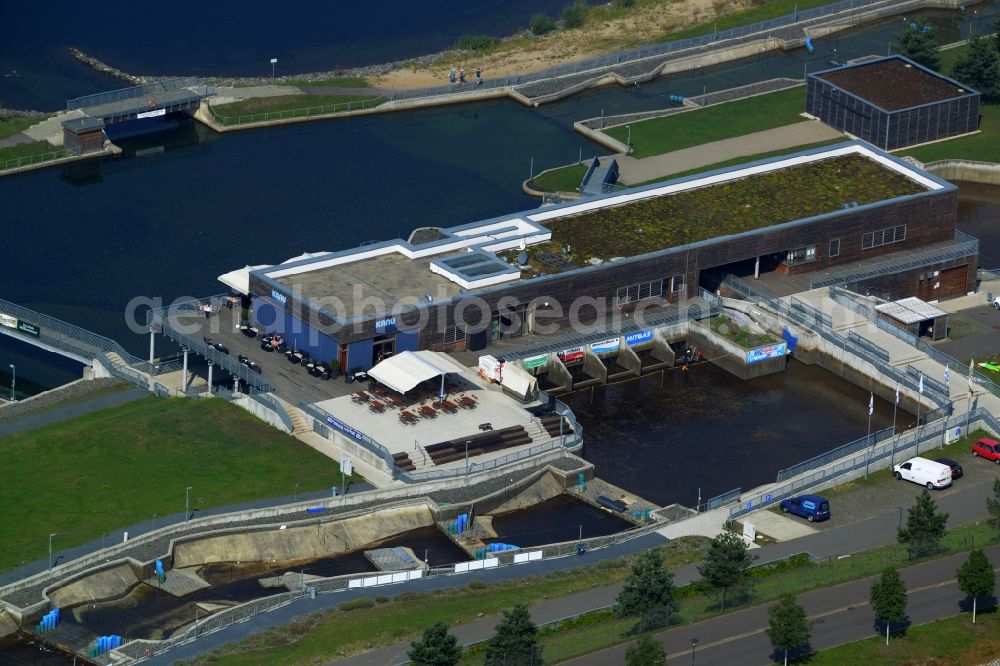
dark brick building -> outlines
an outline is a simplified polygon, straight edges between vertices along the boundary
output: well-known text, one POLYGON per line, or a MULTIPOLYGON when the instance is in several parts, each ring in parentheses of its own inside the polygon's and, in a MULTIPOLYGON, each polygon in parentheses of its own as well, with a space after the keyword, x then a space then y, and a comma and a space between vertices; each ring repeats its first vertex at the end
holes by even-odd
POLYGON ((924 67, 900 55, 896 55, 872 61, 809 74, 807 78, 806 111, 832 127, 862 139, 884 150, 892 150, 973 132, 978 129, 980 94, 971 88, 924 67))
POLYGON ((916 295, 928 300, 962 295, 974 289, 977 243, 956 235, 957 193, 955 186, 857 140, 728 169, 442 230, 439 239, 418 243, 396 240, 333 253, 322 253, 249 272, 249 293, 254 296, 254 321, 266 330, 280 330, 291 342, 322 360, 338 359, 344 368, 368 368, 385 353, 421 349, 479 349, 503 331, 505 336, 531 335, 540 324, 567 324, 573 319, 584 322, 639 307, 651 299, 675 301, 699 295, 699 285, 713 290, 719 277, 742 266, 752 274, 772 272, 805 281, 805 288, 835 284, 889 285, 896 297, 916 295), (791 182, 801 177, 803 165, 829 165, 844 157, 871 161, 870 167, 907 193, 861 203, 853 199, 865 187, 826 187, 813 202, 795 202, 791 182), (738 220, 715 218, 711 209, 672 220, 650 216, 649 210, 672 197, 699 196, 713 201, 767 178, 766 198, 792 211, 810 210, 810 216, 746 222, 741 211, 767 207, 764 194, 733 202, 738 220), (643 238, 670 224, 690 242, 658 246, 628 241, 640 250, 629 255, 613 242, 626 231, 613 220, 644 205, 643 238), (609 256, 575 263, 564 260, 574 252, 566 246, 588 229, 607 240, 609 256))

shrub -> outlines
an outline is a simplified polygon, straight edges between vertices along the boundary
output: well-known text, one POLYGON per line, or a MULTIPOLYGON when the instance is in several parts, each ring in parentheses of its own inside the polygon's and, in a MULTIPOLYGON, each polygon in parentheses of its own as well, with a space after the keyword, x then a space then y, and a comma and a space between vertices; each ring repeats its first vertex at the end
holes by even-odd
POLYGON ((422 592, 409 591, 401 593, 397 597, 397 602, 412 602, 420 600, 424 598, 426 594, 422 592))
POLYGON ((576 0, 571 4, 567 5, 563 8, 561 16, 565 28, 570 29, 582 27, 586 21, 589 8, 585 0, 576 0))
POLYGON ((384 595, 379 595, 374 598, 375 603, 380 604, 390 603, 390 599, 388 596, 384 595))
POLYGON ((482 590, 488 588, 489 586, 488 584, 480 580, 472 580, 466 585, 467 589, 476 591, 477 590, 482 590))
POLYGON ((543 14, 537 14, 531 17, 529 27, 532 34, 540 36, 555 30, 557 26, 555 20, 547 15, 543 14))
POLYGON ((496 37, 485 35, 463 35, 458 38, 455 45, 457 49, 473 51, 484 51, 499 43, 500 39, 496 37))
POLYGON ((348 611, 371 608, 376 604, 371 598, 365 597, 343 602, 339 604, 337 608, 342 611, 348 611))

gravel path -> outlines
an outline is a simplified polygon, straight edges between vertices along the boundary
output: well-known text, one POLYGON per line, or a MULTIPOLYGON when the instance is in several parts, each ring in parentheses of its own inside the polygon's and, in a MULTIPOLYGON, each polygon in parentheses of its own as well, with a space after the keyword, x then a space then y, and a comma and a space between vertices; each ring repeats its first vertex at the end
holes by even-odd
POLYGON ((72 403, 86 399, 94 393, 113 387, 125 387, 130 385, 126 382, 115 378, 107 378, 90 381, 80 380, 14 403, 6 403, 0 407, 0 435, 9 434, 25 428, 10 429, 12 425, 21 420, 28 415, 43 410, 47 410, 66 402, 72 403))

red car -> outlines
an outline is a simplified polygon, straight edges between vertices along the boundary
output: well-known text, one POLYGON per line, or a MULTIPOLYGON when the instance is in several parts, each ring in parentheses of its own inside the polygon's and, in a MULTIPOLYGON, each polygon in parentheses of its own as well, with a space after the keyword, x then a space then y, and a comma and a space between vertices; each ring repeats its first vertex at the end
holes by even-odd
POLYGON ((972 447, 972 455, 984 458, 993 461, 1000 466, 1000 442, 988 438, 984 438, 977 441, 972 447))

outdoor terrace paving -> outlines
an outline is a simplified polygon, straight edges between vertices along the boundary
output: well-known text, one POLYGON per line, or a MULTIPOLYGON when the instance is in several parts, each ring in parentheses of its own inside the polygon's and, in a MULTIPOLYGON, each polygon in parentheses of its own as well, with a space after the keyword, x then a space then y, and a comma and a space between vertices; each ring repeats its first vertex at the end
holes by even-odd
POLYGON ((593 257, 606 261, 614 257, 635 256, 685 244, 748 231, 840 210, 848 203, 867 204, 925 191, 920 184, 861 155, 853 154, 824 159, 738 179, 546 221, 552 232, 552 240, 528 248, 529 266, 538 274, 558 272, 567 267, 585 266, 593 257), (558 267, 545 260, 544 254, 560 256, 573 266, 558 267), (568 244, 573 249, 569 255, 562 256, 561 249, 568 244))
POLYGON ((878 61, 861 66, 846 68, 819 75, 817 76, 886 110, 892 111, 922 104, 944 100, 967 94, 970 90, 961 88, 898 59, 878 61))

